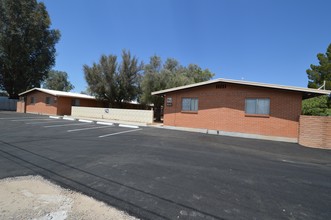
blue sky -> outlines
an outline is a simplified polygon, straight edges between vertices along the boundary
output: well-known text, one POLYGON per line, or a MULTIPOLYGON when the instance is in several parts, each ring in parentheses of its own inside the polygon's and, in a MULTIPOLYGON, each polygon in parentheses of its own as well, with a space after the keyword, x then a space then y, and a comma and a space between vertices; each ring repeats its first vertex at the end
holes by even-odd
POLYGON ((325 53, 327 47, 331 42, 330 14, 331 0, 177 0, 69 0, 43 0, 46 6, 52 21, 52 28, 60 29, 62 36, 57 46, 56 70, 66 71, 69 75, 69 79, 75 86, 74 92, 80 92, 85 90, 87 85, 84 78, 83 65, 97 62, 102 54, 114 54, 120 57, 122 49, 127 49, 145 63, 149 62, 149 57, 155 54, 161 56, 163 60, 169 57, 175 58, 183 65, 194 63, 215 73, 215 78, 242 79, 250 81, 306 87, 307 83, 306 69, 312 64, 318 64, 316 56, 320 52, 325 53))

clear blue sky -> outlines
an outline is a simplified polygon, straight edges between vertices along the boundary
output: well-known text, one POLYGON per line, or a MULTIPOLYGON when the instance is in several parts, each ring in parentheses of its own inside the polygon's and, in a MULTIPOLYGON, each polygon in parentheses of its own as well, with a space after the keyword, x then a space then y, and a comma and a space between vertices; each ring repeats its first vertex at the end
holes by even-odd
POLYGON ((93 0, 43 0, 52 19, 52 28, 60 29, 62 36, 57 46, 57 53, 55 69, 65 71, 69 74, 69 79, 75 86, 74 92, 80 92, 85 90, 87 85, 85 81, 82 67, 97 62, 102 54, 114 54, 120 57, 122 49, 127 49, 145 63, 149 62, 149 57, 155 54, 161 56, 164 61, 168 57, 176 58, 183 66, 194 62, 203 68, 208 68, 215 74, 215 78, 241 79, 260 82, 307 87, 306 69, 312 64, 318 64, 316 56, 319 52, 325 53, 327 47, 331 42, 331 19, 330 15, 331 1, 327 0, 93 0))

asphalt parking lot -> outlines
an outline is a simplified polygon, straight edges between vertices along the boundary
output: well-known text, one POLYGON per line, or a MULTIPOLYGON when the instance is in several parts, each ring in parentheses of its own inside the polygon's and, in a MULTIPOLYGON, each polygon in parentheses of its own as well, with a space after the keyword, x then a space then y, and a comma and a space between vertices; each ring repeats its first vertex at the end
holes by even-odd
POLYGON ((39 175, 66 188, 82 192, 141 219, 330 219, 331 213, 331 151, 306 148, 296 144, 219 136, 147 127, 121 126, 114 124, 97 124, 86 121, 75 121, 52 118, 45 116, 22 114, 11 112, 0 112, 0 178, 29 175, 39 175))

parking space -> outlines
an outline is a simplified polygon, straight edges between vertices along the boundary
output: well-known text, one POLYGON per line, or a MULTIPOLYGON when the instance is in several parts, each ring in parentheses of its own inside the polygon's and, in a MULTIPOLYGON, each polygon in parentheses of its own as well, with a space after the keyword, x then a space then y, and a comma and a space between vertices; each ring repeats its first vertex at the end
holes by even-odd
POLYGON ((24 117, 21 115, 17 115, 17 117, 4 117, 0 118, 3 122, 7 122, 15 123, 19 125, 27 125, 26 129, 28 130, 32 129, 36 132, 43 132, 40 130, 53 130, 51 131, 58 135, 62 135, 67 132, 80 135, 81 136, 87 135, 90 137, 103 138, 126 133, 135 132, 143 129, 135 125, 117 124, 106 122, 95 121, 83 119, 77 119, 69 117, 43 116, 28 116, 24 117), (91 130, 98 130, 98 132, 93 132, 93 135, 91 135, 91 130))
POLYGON ((66 188, 76 190, 116 207, 142 219, 327 219, 331 214, 331 151, 305 148, 295 144, 217 136, 156 128, 114 124, 105 122, 96 123, 88 120, 79 121, 70 119, 53 118, 46 116, 0 112, 0 178, 28 175, 39 175, 66 188))

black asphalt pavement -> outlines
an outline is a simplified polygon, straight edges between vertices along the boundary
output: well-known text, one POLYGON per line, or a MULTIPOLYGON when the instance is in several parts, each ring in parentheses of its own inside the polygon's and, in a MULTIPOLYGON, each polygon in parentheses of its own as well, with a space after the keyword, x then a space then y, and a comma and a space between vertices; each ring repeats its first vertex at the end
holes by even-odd
POLYGON ((30 115, 11 112, 0 112, 0 178, 29 175, 40 175, 49 180, 66 188, 84 193, 141 219, 308 219, 331 219, 331 151, 306 148, 296 144, 229 137, 145 127, 138 128, 103 125, 58 119, 52 119, 47 116, 30 115))

